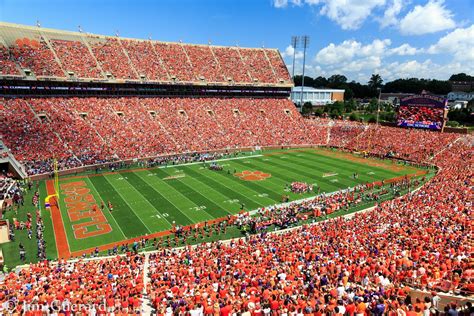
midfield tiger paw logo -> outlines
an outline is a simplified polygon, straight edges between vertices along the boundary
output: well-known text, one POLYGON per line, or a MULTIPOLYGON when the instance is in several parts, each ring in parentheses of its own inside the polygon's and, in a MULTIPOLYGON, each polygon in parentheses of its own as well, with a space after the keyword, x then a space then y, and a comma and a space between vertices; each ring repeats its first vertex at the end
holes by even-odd
POLYGON ((267 173, 263 173, 263 172, 258 170, 254 171, 245 170, 240 173, 235 173, 234 175, 242 180, 247 181, 259 181, 264 180, 271 177, 271 174, 267 173))

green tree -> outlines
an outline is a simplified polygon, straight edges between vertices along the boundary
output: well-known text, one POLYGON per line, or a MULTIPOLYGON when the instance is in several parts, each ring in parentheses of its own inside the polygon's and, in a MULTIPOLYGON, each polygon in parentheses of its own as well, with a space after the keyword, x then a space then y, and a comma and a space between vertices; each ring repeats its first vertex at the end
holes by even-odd
POLYGON ((369 81, 368 80, 368 85, 371 89, 376 90, 377 88, 381 88, 383 83, 383 80, 379 74, 372 74, 372 75, 369 81))
POLYGON ((351 113, 349 117, 349 120, 352 121, 359 121, 359 115, 356 113, 351 113))
POLYGON ((452 120, 454 121, 448 121, 446 124, 447 126, 452 127, 459 127, 460 125, 460 123, 456 121, 452 120))
POLYGON ((457 74, 453 74, 449 79, 449 81, 474 81, 474 77, 466 74, 467 73, 461 73, 457 74))
POLYGON ((344 86, 344 85, 347 81, 347 77, 343 76, 345 75, 335 74, 328 78, 328 87, 333 88, 340 88, 344 86))
POLYGON ((345 113, 349 113, 355 110, 356 108, 356 102, 352 99, 349 100, 344 102, 344 109, 345 113))
MULTIPOLYGON (((302 76, 300 75, 295 75, 293 79, 295 86, 301 86, 302 82, 302 76)), ((314 80, 312 77, 306 76, 305 75, 304 82, 305 80, 304 84, 305 86, 309 86, 309 87, 313 86, 313 82, 314 80)))
POLYGON ((354 98, 354 94, 353 90, 348 86, 350 85, 345 84, 342 88, 345 90, 344 95, 344 100, 352 100, 354 98))
POLYGON ((302 110, 302 114, 310 114, 312 110, 312 104, 309 102, 305 102, 303 105, 302 110))
POLYGON ((316 88, 322 88, 327 87, 328 83, 328 80, 324 77, 320 76, 316 78, 315 78, 313 82, 313 87, 316 88))
POLYGON ((318 107, 315 112, 315 114, 314 112, 315 116, 320 117, 323 115, 324 111, 325 110, 321 107, 318 107))
POLYGON ((373 113, 377 111, 378 107, 378 99, 374 98, 372 98, 369 103, 368 107, 367 108, 367 112, 373 113))

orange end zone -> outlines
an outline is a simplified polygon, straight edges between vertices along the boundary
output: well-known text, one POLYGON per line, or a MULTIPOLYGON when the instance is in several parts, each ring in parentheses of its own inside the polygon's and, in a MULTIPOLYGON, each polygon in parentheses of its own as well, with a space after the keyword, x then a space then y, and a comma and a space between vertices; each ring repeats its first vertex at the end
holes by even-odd
MULTIPOLYGON (((51 217, 53 225, 55 240, 58 254, 58 258, 64 259, 68 259, 71 255, 64 226, 64 225, 59 207, 59 202, 56 196, 54 200, 50 207, 51 217)), ((46 187, 47 195, 51 195, 56 194, 53 180, 46 180, 46 187)))

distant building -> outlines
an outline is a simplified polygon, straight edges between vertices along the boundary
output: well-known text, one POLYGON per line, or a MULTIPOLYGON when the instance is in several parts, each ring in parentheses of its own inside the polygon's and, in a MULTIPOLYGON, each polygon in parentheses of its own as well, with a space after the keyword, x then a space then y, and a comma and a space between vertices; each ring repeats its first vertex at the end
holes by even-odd
MULTIPOLYGON (((337 101, 344 101, 344 94, 345 90, 341 89, 318 89, 310 87, 303 87, 303 97, 302 104, 309 102, 314 106, 324 106, 328 104, 331 104, 337 101)), ((301 92, 302 88, 300 86, 292 88, 291 97, 292 101, 299 106, 301 106, 301 92)))
POLYGON ((458 100, 456 101, 450 101, 448 104, 449 108, 452 109, 464 109, 468 107, 468 101, 462 100, 458 100))
POLYGON ((473 99, 474 99, 474 91, 469 92, 459 91, 453 91, 449 93, 448 93, 447 97, 449 101, 469 101, 473 99))
POLYGON ((474 90, 474 81, 451 81, 452 89, 453 91, 457 91, 470 92, 474 90))
POLYGON ((386 103, 388 103, 394 106, 398 106, 400 102, 400 99, 413 94, 407 93, 384 93, 382 92, 380 96, 380 100, 386 103))

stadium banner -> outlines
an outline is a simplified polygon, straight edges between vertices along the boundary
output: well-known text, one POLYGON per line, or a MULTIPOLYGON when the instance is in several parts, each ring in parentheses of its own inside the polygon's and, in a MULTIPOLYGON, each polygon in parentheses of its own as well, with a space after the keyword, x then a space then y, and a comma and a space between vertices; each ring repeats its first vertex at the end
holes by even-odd
POLYGON ((424 94, 422 95, 413 95, 402 98, 401 97, 397 120, 397 125, 401 127, 408 127, 423 128, 437 130, 442 130, 447 114, 447 98, 424 94))

